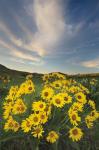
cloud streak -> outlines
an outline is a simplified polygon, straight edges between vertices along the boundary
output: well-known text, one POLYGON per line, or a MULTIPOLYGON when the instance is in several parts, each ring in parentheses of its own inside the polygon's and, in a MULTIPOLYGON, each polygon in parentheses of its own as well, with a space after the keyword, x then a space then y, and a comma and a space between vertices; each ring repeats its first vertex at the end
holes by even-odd
POLYGON ((8 49, 6 50, 10 52, 8 52, 11 56, 25 60, 36 62, 38 63, 39 62, 40 63, 41 62, 41 58, 39 57, 33 56, 28 53, 24 53, 23 51, 20 51, 20 49, 16 49, 15 47, 1 39, 0 40, 0 45, 8 49))
MULTIPOLYGON (((61 39, 63 35, 66 28, 67 28, 65 22, 63 15, 63 12, 61 4, 59 0, 45 0, 34 0, 34 3, 32 5, 31 14, 34 19, 37 29, 33 37, 33 41, 30 42, 30 46, 39 49, 41 48, 45 54, 49 53, 48 51, 52 45, 53 46, 56 45, 61 39)), ((70 28, 70 27, 71 26, 67 27, 70 28)))
POLYGON ((96 59, 82 62, 81 61, 81 65, 88 68, 99 68, 99 58, 96 59))
POLYGON ((4 32, 10 40, 11 42, 17 46, 21 46, 22 44, 22 43, 21 39, 20 39, 15 36, 16 35, 12 33, 12 32, 2 20, 0 23, 0 30, 4 32))
POLYGON ((61 71, 64 67, 64 70, 78 67, 76 68, 79 70, 90 70, 91 67, 95 71, 99 66, 98 59, 94 59, 98 56, 99 40, 99 34, 98 30, 99 26, 99 19, 94 17, 97 11, 90 9, 93 8, 97 8, 96 3, 91 0, 90 4, 88 6, 88 2, 79 2, 77 6, 75 5, 73 1, 65 0, 31 0, 27 1, 27 0, 12 2, 6 2, 6 7, 4 1, 0 1, 0 42, 0 59, 3 63, 6 59, 8 64, 13 62, 13 66, 17 66, 19 61, 20 66, 22 63, 25 69, 30 68, 28 67, 34 65, 34 69, 37 64, 39 69, 52 70, 55 68, 59 69, 61 71), (88 59, 93 58, 93 61, 88 59), (43 65, 40 68, 39 65, 43 65), (90 14, 89 16, 86 14, 90 14))
MULTIPOLYGON (((62 41, 63 40, 67 40, 73 37, 82 29, 85 24, 85 22, 83 21, 75 25, 67 23, 68 17, 69 16, 65 16, 64 18, 64 12, 63 5, 61 2, 61 0, 34 0, 33 4, 29 7, 29 13, 30 15, 30 11, 34 22, 35 22, 36 27, 36 31, 33 37, 33 41, 30 42, 30 46, 33 47, 35 47, 35 49, 39 49, 41 48, 44 55, 48 55, 52 53, 53 52, 55 47, 59 47, 58 46, 62 41)), ((66 1, 66 2, 68 6, 68 1, 66 1)))
MULTIPOLYGON (((0 22, 0 30, 2 30, 7 36, 11 42, 9 44, 11 48, 16 49, 16 45, 17 46, 19 50, 24 49, 28 52, 29 51, 37 53, 39 56, 43 57, 47 55, 47 56, 52 54, 52 51, 54 54, 54 52, 57 47, 57 45, 61 43, 62 39, 71 37, 78 33, 79 31, 82 27, 84 23, 85 22, 81 22, 75 26, 66 23, 66 18, 64 18, 63 11, 63 6, 60 0, 41 0, 35 0, 32 2, 31 9, 31 14, 36 27, 36 31, 34 33, 28 28, 25 25, 22 21, 22 18, 21 18, 14 13, 12 13, 13 17, 15 20, 17 24, 17 28, 18 26, 22 32, 27 36, 23 38, 23 39, 19 37, 16 37, 16 35, 12 33, 11 29, 9 29, 7 25, 3 23, 3 21, 0 22)), ((68 51, 68 50, 69 49, 65 50, 68 51)))
MULTIPOLYGON (((19 18, 16 14, 14 17, 15 17, 17 24, 24 33, 25 33, 27 40, 29 40, 29 43, 26 43, 25 39, 19 38, 15 36, 5 23, 4 24, 2 20, 0 23, 0 30, 5 33, 7 37, 10 41, 10 43, 8 45, 10 45, 11 48, 12 46, 14 50, 16 45, 19 49, 23 48, 27 50, 28 51, 36 52, 39 56, 42 56, 44 54, 44 50, 35 43, 33 44, 31 44, 31 41, 33 41, 33 34, 22 22, 20 18, 20 16, 19 18)), ((5 46, 9 47, 7 45, 5 46)))

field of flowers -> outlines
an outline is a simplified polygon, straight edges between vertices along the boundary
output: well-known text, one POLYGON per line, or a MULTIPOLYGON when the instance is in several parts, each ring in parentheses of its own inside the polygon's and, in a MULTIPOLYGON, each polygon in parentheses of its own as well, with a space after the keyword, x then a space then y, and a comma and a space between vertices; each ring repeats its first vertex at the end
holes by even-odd
POLYGON ((39 75, 27 75, 15 77, 11 77, 10 75, 1 75, 0 78, 0 150, 99 150, 99 77, 70 77, 60 73, 49 73, 51 74, 39 75))

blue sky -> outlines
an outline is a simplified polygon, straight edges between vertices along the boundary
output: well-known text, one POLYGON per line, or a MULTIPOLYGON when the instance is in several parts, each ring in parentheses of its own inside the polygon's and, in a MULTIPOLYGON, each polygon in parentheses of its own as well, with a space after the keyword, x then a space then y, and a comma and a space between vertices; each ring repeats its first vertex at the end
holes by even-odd
POLYGON ((66 73, 84 73, 99 72, 99 0, 0 0, 0 63, 10 68, 24 71, 35 72, 40 72, 44 73, 56 71, 60 71, 66 73))

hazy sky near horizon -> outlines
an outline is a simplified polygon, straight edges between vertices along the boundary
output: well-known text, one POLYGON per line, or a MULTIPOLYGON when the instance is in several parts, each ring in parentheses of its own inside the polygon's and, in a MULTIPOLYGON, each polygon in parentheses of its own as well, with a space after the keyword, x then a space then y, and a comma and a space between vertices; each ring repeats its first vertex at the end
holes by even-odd
POLYGON ((99 72, 99 0, 0 0, 0 63, 10 68, 24 71, 37 72, 47 73, 48 72, 59 71, 67 73, 84 73, 99 72))

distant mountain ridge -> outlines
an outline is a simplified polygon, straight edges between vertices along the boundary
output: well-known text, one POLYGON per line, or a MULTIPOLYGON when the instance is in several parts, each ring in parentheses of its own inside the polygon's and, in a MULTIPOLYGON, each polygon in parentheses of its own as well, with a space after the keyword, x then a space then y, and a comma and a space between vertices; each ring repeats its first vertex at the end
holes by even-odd
POLYGON ((13 72, 18 73, 27 73, 29 72, 25 72, 16 70, 10 69, 7 67, 1 64, 0 65, 0 73, 11 73, 11 72, 15 73, 13 72))
POLYGON ((33 73, 21 71, 10 69, 9 68, 4 66, 5 65, 0 64, 0 75, 6 75, 4 76, 8 75, 16 77, 19 76, 25 76, 29 74, 33 74, 35 76, 40 75, 42 74, 34 73, 33 73))
MULTIPOLYGON (((0 64, 0 75, 3 74, 17 75, 21 75, 20 74, 25 76, 29 74, 32 74, 36 75, 37 74, 42 75, 42 73, 34 73, 36 72, 33 73, 21 71, 16 70, 12 69, 8 69, 10 68, 3 66, 5 65, 0 64)), ((80 74, 81 73, 77 74, 69 75, 70 74, 61 73, 65 75, 66 75, 70 77, 77 77, 75 76, 80 77, 84 77, 91 76, 95 77, 98 76, 99 78, 99 73, 94 73, 80 74)), ((62 72, 58 72, 60 73, 62 72)))

